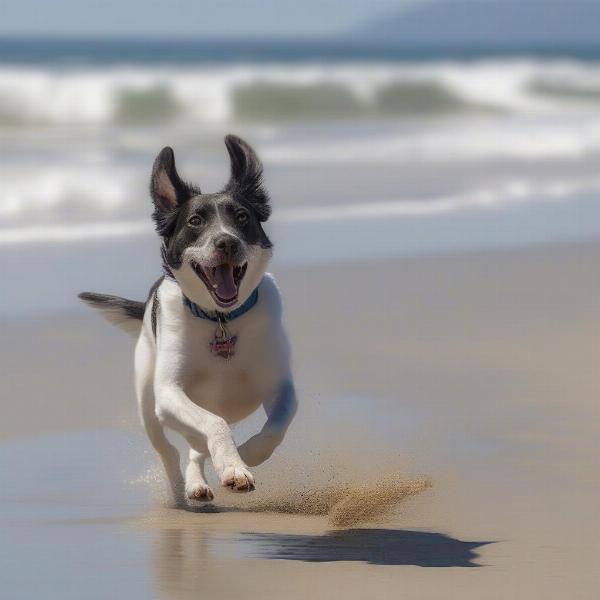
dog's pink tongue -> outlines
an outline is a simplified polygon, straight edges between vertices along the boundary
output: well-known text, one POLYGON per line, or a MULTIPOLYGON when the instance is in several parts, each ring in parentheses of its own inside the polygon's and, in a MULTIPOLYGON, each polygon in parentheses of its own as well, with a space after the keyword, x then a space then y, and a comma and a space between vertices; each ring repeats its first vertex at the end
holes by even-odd
POLYGON ((229 264, 222 264, 217 267, 215 272, 214 279, 216 286, 216 292, 219 297, 225 300, 229 300, 236 296, 237 292, 233 274, 233 266, 229 264))

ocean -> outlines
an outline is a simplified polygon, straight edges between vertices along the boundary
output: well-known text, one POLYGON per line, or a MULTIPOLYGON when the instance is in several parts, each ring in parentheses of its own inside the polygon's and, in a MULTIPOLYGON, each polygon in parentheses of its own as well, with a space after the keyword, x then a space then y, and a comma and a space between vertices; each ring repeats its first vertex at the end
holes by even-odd
MULTIPOLYGON (((282 265, 431 253, 594 237, 600 233, 596 196, 600 186, 597 164, 600 151, 600 48, 426 48, 331 41, 167 41, 3 40, 0 46, 0 264, 24 285, 18 266, 26 253, 49 256, 94 242, 101 249, 104 241, 130 245, 122 261, 137 255, 138 240, 153 240, 147 184, 153 158, 164 144, 175 147, 179 172, 208 191, 216 191, 226 182, 228 169, 222 138, 229 131, 247 138, 261 154, 273 200, 278 256, 282 265), (365 242, 348 250, 344 242, 361 235, 365 242), (320 250, 309 242, 320 239, 320 250)), ((52 280, 65 270, 62 257, 56 263, 30 264, 52 280)), ((28 289, 9 302, 5 294, 0 311, 8 314, 27 304, 28 289)), ((82 277, 70 272, 74 289, 82 277)))

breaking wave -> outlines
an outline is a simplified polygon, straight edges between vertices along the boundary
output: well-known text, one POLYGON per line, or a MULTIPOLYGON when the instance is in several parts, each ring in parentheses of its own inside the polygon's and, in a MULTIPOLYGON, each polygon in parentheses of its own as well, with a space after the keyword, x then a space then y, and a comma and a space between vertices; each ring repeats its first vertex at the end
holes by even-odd
POLYGON ((332 118, 347 119, 415 115, 440 115, 481 111, 540 112, 556 110, 571 102, 600 100, 600 65, 596 63, 507 59, 459 63, 446 61, 427 63, 248 65, 174 67, 158 66, 66 67, 0 66, 0 125, 20 126, 37 125, 129 125, 162 124, 180 120, 189 123, 216 123, 238 120, 261 121, 332 118))

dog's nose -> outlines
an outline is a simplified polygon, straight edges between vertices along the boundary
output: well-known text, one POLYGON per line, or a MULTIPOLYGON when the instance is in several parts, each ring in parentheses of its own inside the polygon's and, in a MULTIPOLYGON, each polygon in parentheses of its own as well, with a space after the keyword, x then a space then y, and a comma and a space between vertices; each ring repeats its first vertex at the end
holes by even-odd
POLYGON ((215 238, 214 243, 216 249, 222 253, 231 255, 235 253, 239 250, 239 240, 233 236, 228 234, 222 234, 215 238))

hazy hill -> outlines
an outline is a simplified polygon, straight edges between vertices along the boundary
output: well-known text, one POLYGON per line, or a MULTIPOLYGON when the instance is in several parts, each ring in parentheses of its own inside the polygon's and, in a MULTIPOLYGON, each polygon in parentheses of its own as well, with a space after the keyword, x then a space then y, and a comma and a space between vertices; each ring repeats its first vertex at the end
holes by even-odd
POLYGON ((411 7, 375 19, 361 29, 361 33, 371 38, 376 36, 377 40, 417 43, 443 43, 536 44, 570 44, 575 43, 600 45, 600 0, 426 0, 411 7))

